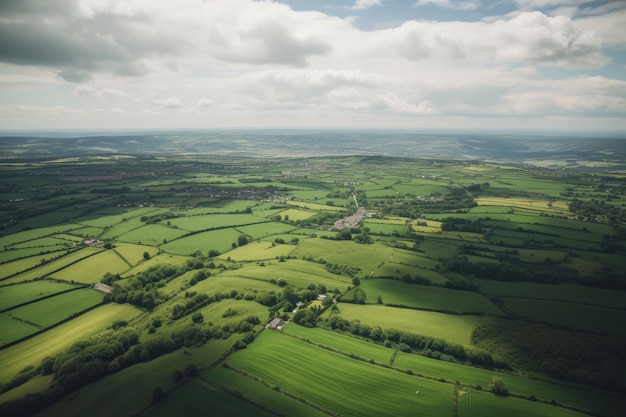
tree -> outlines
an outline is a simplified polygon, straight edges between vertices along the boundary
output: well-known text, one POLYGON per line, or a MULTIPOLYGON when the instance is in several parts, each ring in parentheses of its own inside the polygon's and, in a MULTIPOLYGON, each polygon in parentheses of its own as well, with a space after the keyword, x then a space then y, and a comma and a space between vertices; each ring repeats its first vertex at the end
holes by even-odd
POLYGON ((360 279, 358 277, 354 277, 352 280, 352 284, 355 286, 361 285, 360 284, 360 279))
POLYGON ((165 398, 166 394, 163 388, 159 386, 158 386, 153 389, 152 396, 152 403, 155 404, 159 403, 161 401, 165 398))
POLYGON ((243 246, 249 243, 248 237, 246 235, 242 234, 240 235, 239 236, 237 242, 239 246, 243 246))
POLYGON ((201 323, 203 320, 204 319, 202 313, 198 312, 192 315, 192 321, 195 323, 201 323))
POLYGON ((149 252, 145 251, 143 254, 143 256, 144 260, 148 260, 150 259, 150 255, 149 252))
POLYGON ((507 390, 506 385, 504 381, 501 377, 496 376, 492 378, 490 386, 491 391, 495 394, 495 395, 504 397, 509 395, 508 388, 507 390))

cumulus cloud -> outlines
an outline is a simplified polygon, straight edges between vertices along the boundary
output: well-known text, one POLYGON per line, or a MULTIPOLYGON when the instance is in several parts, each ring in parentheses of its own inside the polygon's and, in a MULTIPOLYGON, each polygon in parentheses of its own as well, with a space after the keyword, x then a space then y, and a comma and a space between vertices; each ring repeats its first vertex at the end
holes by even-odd
POLYGON ((212 100, 206 98, 202 98, 198 100, 196 104, 196 107, 203 107, 205 108, 212 107, 214 104, 212 100))
POLYGON ((85 85, 81 85, 76 87, 74 91, 79 96, 87 97, 95 99, 120 99, 128 97, 128 94, 120 90, 116 89, 108 89, 98 90, 92 87, 85 85))
POLYGON ((379 0, 356 0, 354 4, 350 7, 350 9, 355 10, 362 10, 375 6, 381 6, 383 1, 379 0))
POLYGON ((445 8, 460 10, 475 10, 480 6, 480 2, 477 0, 462 1, 448 0, 418 0, 415 5, 416 7, 423 6, 430 6, 432 5, 445 8))
POLYGON ((525 12, 511 19, 492 22, 424 22, 410 21, 397 28, 387 31, 387 42, 392 48, 411 60, 420 60, 428 58, 478 60, 483 64, 493 63, 556 66, 570 68, 600 68, 610 61, 602 52, 602 40, 593 31, 581 29, 569 18, 562 16, 549 17, 540 12, 525 12))
POLYGON ((182 101, 175 97, 170 97, 166 99, 159 99, 154 101, 153 105, 164 109, 176 109, 180 108, 184 105, 182 101))

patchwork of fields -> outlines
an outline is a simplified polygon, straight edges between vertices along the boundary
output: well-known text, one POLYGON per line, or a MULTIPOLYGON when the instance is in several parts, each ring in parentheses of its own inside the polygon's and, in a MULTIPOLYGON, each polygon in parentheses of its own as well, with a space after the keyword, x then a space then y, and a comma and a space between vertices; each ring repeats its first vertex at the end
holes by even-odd
POLYGON ((410 415, 463 417, 509 415, 620 417, 626 407, 626 255, 624 175, 619 173, 555 172, 480 162, 426 161, 357 156, 274 161, 184 156, 140 161, 85 159, 94 176, 80 175, 68 161, 44 161, 9 168, 0 194, 6 201, 0 247, 0 411, 4 415, 72 416, 107 415, 155 417, 180 413, 203 416, 208 408, 223 416, 248 415, 410 415), (125 173, 123 178, 110 180, 111 169, 125 173), (506 385, 506 393, 498 395, 497 378, 506 385), (63 183, 64 196, 54 194, 58 183, 63 183), (358 207, 368 216, 354 220, 358 207))

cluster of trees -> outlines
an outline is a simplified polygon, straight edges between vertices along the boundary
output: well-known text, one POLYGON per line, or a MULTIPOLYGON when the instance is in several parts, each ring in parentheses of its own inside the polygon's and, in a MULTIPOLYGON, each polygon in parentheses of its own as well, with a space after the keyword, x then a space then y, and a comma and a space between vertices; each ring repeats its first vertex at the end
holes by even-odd
POLYGON ((359 266, 355 265, 349 266, 351 265, 341 264, 325 263, 326 270, 332 273, 337 275, 341 275, 351 277, 353 277, 357 274, 363 270, 359 266))
POLYGON ((595 335, 558 329, 543 324, 493 317, 484 317, 473 333, 473 341, 476 346, 491 351, 493 355, 505 361, 516 368, 543 373, 553 377, 570 381, 595 385, 624 392, 626 388, 621 373, 622 365, 626 359, 626 342, 622 339, 607 336, 595 335))
POLYGON ((124 281, 122 286, 118 281, 119 275, 105 275, 103 282, 113 286, 113 291, 104 297, 104 302, 128 303, 151 310, 157 305, 165 301, 166 297, 157 291, 157 288, 163 287, 165 284, 185 272, 185 269, 169 265, 161 265, 152 267, 146 271, 124 281))
POLYGON ((336 314, 331 314, 328 319, 320 319, 317 323, 320 327, 324 327, 334 330, 364 337, 383 344, 388 347, 394 347, 407 352, 415 351, 433 358, 455 362, 467 362, 479 366, 491 368, 495 366, 506 366, 495 362, 490 352, 480 348, 465 346, 438 338, 434 338, 406 331, 391 328, 383 329, 378 326, 371 326, 356 320, 349 321, 336 314))
POLYGON ((322 284, 317 284, 311 283, 305 288, 297 289, 290 285, 284 284, 282 291, 265 291, 257 293, 255 300, 261 304, 270 307, 275 311, 282 309, 285 311, 290 311, 296 306, 298 302, 308 302, 317 299, 318 295, 327 293, 326 287, 322 284))
MULTIPOLYGON (((27 395, 21 399, 0 404, 0 416, 20 416, 29 415, 56 402, 69 393, 87 384, 140 362, 146 362, 183 347, 199 346, 214 338, 227 338, 234 332, 245 333, 243 337, 233 344, 233 349, 241 349, 254 340, 255 335, 253 329, 255 325, 260 324, 260 319, 256 316, 250 316, 233 325, 225 325, 221 327, 211 327, 191 325, 162 337, 144 342, 140 341, 138 332, 133 329, 121 328, 106 335, 76 343, 67 350, 53 357, 44 358, 38 368, 28 367, 17 376, 20 380, 18 385, 37 375, 55 375, 49 388, 39 393, 27 395)), ((197 368, 194 364, 179 375, 176 371, 173 378, 180 380, 183 376, 190 377, 197 374, 197 368)), ((0 392, 13 388, 16 384, 6 384, 0 388, 0 392)))

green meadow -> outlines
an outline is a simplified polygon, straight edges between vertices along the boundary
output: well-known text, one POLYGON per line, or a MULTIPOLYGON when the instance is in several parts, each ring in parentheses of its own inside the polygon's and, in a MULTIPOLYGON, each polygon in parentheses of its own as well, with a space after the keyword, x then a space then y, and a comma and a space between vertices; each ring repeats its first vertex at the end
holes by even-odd
POLYGON ((469 345, 471 341, 471 334, 480 319, 476 316, 462 315, 453 315, 441 313, 375 305, 358 305, 343 303, 339 307, 340 316, 348 321, 358 320, 371 326, 379 326, 384 329, 394 328, 436 338, 444 339, 465 345, 469 345))
MULTIPOLYGON (((216 155, 157 155, 57 157, 2 165, 0 263, 0 415, 26 417, 208 415, 337 416, 404 415, 468 417, 505 416, 621 417, 626 406, 626 334, 622 325, 626 319, 624 172, 581 165, 576 171, 484 162, 391 158, 374 155, 270 158, 216 155), (497 396, 491 388, 494 376, 502 379, 510 396, 497 396), (339 219, 352 222, 344 230, 333 228, 339 219), (359 207, 368 214, 363 219, 352 217, 359 207)), ((255 145, 242 134, 237 148, 254 155, 255 145)))
MULTIPOLYGON (((502 314, 502 311, 478 293, 447 289, 443 288, 404 283, 400 281, 381 279, 367 279, 358 288, 366 293, 365 302, 369 304, 380 304, 410 307, 428 310, 447 311, 455 313, 467 313, 502 314)), ((345 298, 350 299, 351 293, 347 293, 345 298)))
POLYGON ((389 369, 375 366, 315 347, 296 339, 273 332, 263 332, 253 346, 232 355, 227 360, 228 366, 247 372, 254 377, 301 397, 323 409, 345 414, 352 414, 356 409, 359 416, 380 415, 381 409, 392 415, 406 415, 417 409, 428 415, 450 415, 453 386, 411 376, 389 369), (287 362, 298 365, 289 367, 275 365, 287 362), (325 369, 332 370, 332 378, 329 378, 325 369), (299 375, 308 375, 303 380, 299 375), (385 394, 381 396, 381 388, 385 394))

